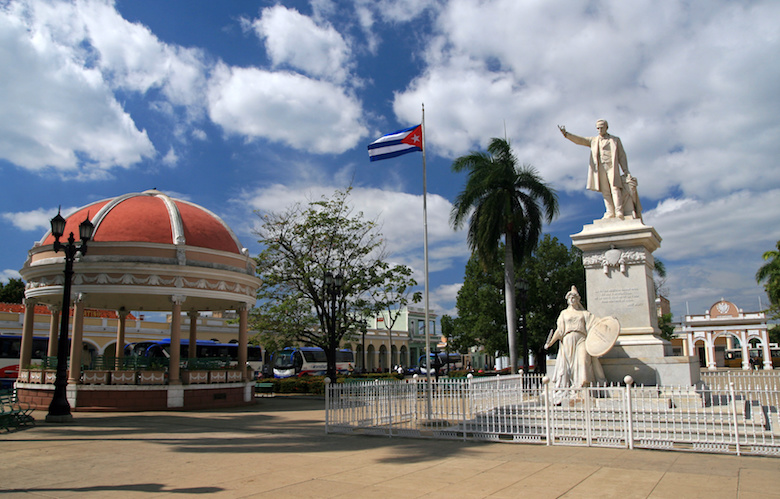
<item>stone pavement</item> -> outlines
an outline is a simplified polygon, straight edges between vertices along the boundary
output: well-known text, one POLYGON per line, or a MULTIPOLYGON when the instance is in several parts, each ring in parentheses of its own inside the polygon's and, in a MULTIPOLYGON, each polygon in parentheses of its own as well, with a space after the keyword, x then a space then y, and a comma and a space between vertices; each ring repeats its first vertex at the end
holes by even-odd
POLYGON ((695 453, 451 441, 324 434, 324 403, 321 398, 279 397, 259 399, 255 407, 215 411, 134 413, 74 413, 75 421, 69 424, 46 424, 43 411, 35 414, 39 426, 0 436, 0 495, 3 499, 15 497, 140 497, 212 495, 226 497, 320 498, 343 497, 433 498, 598 497, 635 498, 743 497, 780 498, 780 458, 741 457, 695 453))

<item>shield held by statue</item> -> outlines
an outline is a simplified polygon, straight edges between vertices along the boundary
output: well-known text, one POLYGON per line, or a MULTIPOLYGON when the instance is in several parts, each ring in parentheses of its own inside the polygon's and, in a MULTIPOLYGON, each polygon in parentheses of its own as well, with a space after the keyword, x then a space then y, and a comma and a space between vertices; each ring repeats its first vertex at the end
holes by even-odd
POLYGON ((594 357, 600 357, 609 352, 615 344, 620 333, 620 323, 616 318, 611 316, 598 319, 588 331, 586 338, 585 344, 588 354, 594 357))

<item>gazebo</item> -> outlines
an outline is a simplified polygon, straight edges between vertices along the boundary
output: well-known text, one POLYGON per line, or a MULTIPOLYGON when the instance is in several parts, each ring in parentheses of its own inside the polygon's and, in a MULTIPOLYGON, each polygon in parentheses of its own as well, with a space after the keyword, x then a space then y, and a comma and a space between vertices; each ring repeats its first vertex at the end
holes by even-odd
MULTIPOLYGON (((155 189, 99 201, 80 208, 67 217, 64 234, 77 233, 79 224, 87 218, 95 225, 86 255, 76 255, 70 300, 74 305, 67 393, 69 403, 75 410, 95 407, 128 410, 184 409, 236 405, 253 402, 253 384, 246 371, 248 335, 248 310, 254 305, 260 281, 256 275, 254 262, 231 229, 214 213, 191 202, 172 198, 155 189), (170 360, 166 378, 158 385, 140 385, 138 378, 126 384, 103 383, 87 384, 83 378, 81 357, 84 313, 86 308, 115 310, 118 315, 116 358, 123 358, 125 321, 129 311, 170 313, 170 360), (238 373, 220 383, 193 384, 182 376, 180 349, 183 311, 190 315, 189 344, 194 345, 197 338, 196 320, 200 311, 236 310, 238 317, 238 373)), ((54 238, 49 230, 31 249, 20 273, 27 283, 20 367, 30 365, 35 304, 49 305, 53 312, 49 342, 49 356, 55 355, 57 342, 56 319, 62 301, 64 256, 54 251, 54 238)), ((40 384, 31 383, 21 371, 17 387, 19 399, 39 408, 48 407, 54 387, 42 380, 40 384)))

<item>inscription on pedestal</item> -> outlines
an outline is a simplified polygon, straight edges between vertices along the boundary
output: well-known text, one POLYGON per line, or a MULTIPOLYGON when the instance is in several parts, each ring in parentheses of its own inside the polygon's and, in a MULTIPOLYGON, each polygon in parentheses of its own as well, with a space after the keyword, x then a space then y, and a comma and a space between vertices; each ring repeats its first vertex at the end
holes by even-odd
POLYGON ((635 307, 642 306, 642 297, 638 288, 609 288, 596 290, 594 297, 600 304, 615 305, 620 305, 626 307, 635 307))

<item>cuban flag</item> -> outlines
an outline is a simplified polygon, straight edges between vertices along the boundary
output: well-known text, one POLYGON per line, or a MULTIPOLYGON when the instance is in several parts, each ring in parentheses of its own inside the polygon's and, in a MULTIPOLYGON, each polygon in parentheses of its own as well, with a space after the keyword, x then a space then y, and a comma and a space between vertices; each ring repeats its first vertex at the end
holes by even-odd
POLYGON ((422 125, 418 125, 393 132, 385 135, 368 145, 368 150, 370 161, 376 161, 396 157, 408 153, 422 151, 423 146, 422 125))

